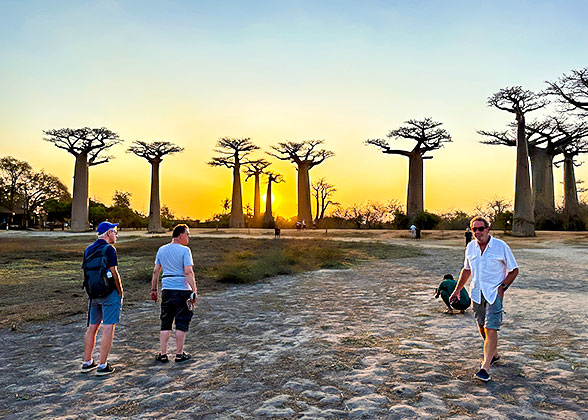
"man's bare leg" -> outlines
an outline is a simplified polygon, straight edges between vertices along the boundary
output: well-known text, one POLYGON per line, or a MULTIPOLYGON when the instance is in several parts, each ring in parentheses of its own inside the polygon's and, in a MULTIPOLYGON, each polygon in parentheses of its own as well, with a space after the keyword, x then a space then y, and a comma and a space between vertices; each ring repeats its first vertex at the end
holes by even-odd
POLYGON ((498 331, 494 329, 490 329, 486 328, 485 333, 486 338, 484 341, 484 358, 482 368, 489 372, 491 362, 493 358, 496 354, 497 346, 497 337, 498 331))
POLYGON ((171 330, 163 330, 161 331, 160 332, 160 354, 164 355, 167 354, 167 350, 169 339, 171 334, 171 330))
POLYGON ((477 324, 480 334, 483 340, 485 341, 486 338, 485 329, 483 325, 477 324))
POLYGON ((116 324, 107 324, 102 327, 100 350, 100 364, 106 364, 113 340, 115 327, 116 324))
POLYGON ((178 330, 177 329, 175 334, 176 344, 176 354, 180 354, 180 356, 183 352, 183 348, 185 340, 186 334, 186 332, 178 330))
POLYGON ((100 327, 100 324, 93 324, 89 325, 85 334, 84 341, 84 362, 89 362, 92 358, 92 354, 95 346, 96 338, 97 333, 100 327))

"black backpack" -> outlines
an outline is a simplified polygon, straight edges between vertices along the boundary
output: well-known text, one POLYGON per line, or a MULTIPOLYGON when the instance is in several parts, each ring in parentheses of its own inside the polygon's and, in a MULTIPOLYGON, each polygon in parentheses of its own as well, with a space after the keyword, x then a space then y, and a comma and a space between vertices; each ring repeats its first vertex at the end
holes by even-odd
POLYGON ((115 289, 114 284, 114 278, 106 276, 109 271, 108 264, 108 257, 105 255, 107 250, 110 245, 107 244, 101 248, 96 249, 90 254, 85 257, 83 262, 84 280, 83 286, 91 299, 98 298, 102 298, 108 296, 115 289))

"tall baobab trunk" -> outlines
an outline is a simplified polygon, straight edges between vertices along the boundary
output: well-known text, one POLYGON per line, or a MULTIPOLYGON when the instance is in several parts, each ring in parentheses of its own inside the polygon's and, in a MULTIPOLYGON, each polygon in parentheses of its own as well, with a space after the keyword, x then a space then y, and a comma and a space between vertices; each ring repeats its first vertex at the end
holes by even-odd
POLYGON ((533 196, 535 205, 534 211, 536 215, 550 215, 555 212, 555 203, 553 173, 553 155, 544 149, 533 147, 529 147, 529 154, 531 166, 533 196))
POLYGON ((261 205, 260 194, 260 178, 259 174, 254 174, 254 212, 253 221, 254 227, 260 227, 261 217, 260 209, 261 205))
POLYGON ((268 181, 268 184, 266 198, 266 208, 263 221, 263 226, 268 228, 275 227, 275 221, 273 217, 272 210, 272 202, 271 183, 271 177, 268 181))
POLYGON ((229 221, 229 227, 234 228, 232 227, 240 228, 245 227, 243 211, 242 204, 242 195, 240 175, 240 164, 236 162, 233 171, 233 185, 232 194, 231 213, 229 221))
POLYGON ((310 184, 309 175, 310 163, 303 162, 298 165, 298 221, 305 221, 308 226, 312 223, 312 219, 310 195, 310 184))
POLYGON ((577 215, 578 205, 577 187, 576 183, 574 166, 573 157, 569 156, 565 156, 563 169, 564 175, 564 211, 569 215, 577 215))
POLYGON ((71 230, 74 232, 86 232, 89 228, 89 223, 88 219, 89 215, 89 192, 88 188, 89 184, 89 172, 88 157, 87 153, 79 153, 76 157, 74 172, 71 224, 71 230))
POLYGON ((423 189, 423 159, 420 153, 411 153, 409 156, 409 174, 407 198, 407 215, 411 221, 416 217, 416 215, 424 210, 423 189))
POLYGON ((519 236, 524 237, 535 236, 534 221, 534 211, 533 198, 530 181, 528 148, 525 133, 525 119, 523 115, 517 114, 517 132, 516 147, 517 151, 516 162, 515 196, 514 203, 514 211, 512 232, 513 236, 519 236))
POLYGON ((159 176, 159 172, 160 160, 155 160, 151 162, 152 169, 151 178, 151 183, 150 204, 148 222, 148 232, 152 233, 163 232, 164 230, 161 224, 161 208, 160 199, 159 176))

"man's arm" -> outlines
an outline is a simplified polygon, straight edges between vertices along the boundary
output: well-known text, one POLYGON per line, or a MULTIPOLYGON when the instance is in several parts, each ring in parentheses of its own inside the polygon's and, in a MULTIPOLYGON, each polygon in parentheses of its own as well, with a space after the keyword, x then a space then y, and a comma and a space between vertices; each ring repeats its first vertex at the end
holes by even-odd
POLYGON ((502 299, 504 295, 506 289, 513 283, 519 272, 519 268, 515 268, 507 274, 507 275, 499 287, 498 292, 499 297, 502 299))
POLYGON ((459 300, 460 296, 461 289, 462 289, 470 277, 471 275, 471 270, 464 268, 463 268, 460 274, 458 282, 449 300, 451 302, 455 300, 459 300))
POLYGON ((195 276, 192 265, 187 265, 189 266, 184 266, 184 273, 189 284, 193 292, 197 294, 197 290, 195 282, 195 276))
POLYGON ((123 294, 123 290, 120 276, 116 266, 113 266, 109 268, 109 269, 112 275, 113 276, 115 289, 117 290, 118 294, 122 296, 123 294))
POLYGON ((159 278, 162 268, 163 267, 159 264, 155 264, 152 276, 152 280, 151 299, 156 302, 157 302, 158 294, 158 284, 159 278))

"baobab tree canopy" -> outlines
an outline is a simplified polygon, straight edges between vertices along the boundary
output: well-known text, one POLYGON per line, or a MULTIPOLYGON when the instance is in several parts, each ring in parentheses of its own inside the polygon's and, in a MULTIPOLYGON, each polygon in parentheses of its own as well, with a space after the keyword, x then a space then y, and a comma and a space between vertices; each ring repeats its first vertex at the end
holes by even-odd
POLYGON ((167 141, 156 141, 149 143, 137 140, 133 142, 133 146, 129 147, 128 152, 134 153, 136 155, 145 159, 150 163, 163 160, 163 156, 175 153, 183 152, 184 148, 167 141))
POLYGON ((325 142, 322 140, 307 140, 300 142, 282 142, 270 148, 276 153, 267 152, 268 154, 281 160, 294 162, 297 166, 298 172, 298 220, 310 222, 312 218, 310 196, 310 185, 309 170, 325 161, 327 159, 334 156, 334 152, 323 149, 317 150, 316 148, 325 142))
POLYGON ((91 128, 86 127, 78 129, 64 128, 43 131, 46 136, 45 140, 75 156, 76 160, 74 171, 74 176, 72 206, 71 229, 78 232, 88 230, 89 224, 88 220, 89 202, 89 166, 97 165, 108 162, 113 156, 101 156, 102 152, 122 142, 117 134, 105 128, 91 128))
POLYGON ((423 194, 423 159, 430 159, 432 156, 424 156, 428 152, 444 147, 444 143, 451 142, 451 135, 445 129, 440 128, 442 123, 434 121, 431 118, 426 118, 422 120, 415 120, 415 118, 405 122, 406 125, 391 131, 387 134, 388 139, 370 139, 365 142, 366 145, 373 145, 380 148, 382 152, 386 154, 398 154, 409 158, 409 180, 407 189, 407 214, 409 218, 413 219, 417 214, 424 211, 424 194, 423 194), (390 146, 388 139, 414 140, 416 142, 412 150, 408 151, 407 150, 395 149, 390 146))
POLYGON ((218 140, 216 147, 214 151, 220 155, 212 158, 208 164, 211 166, 223 166, 233 169, 233 177, 232 202, 231 214, 229 222, 229 227, 245 227, 242 203, 242 194, 240 178, 240 169, 241 165, 250 165, 255 160, 244 160, 252 151, 259 149, 259 147, 252 143, 251 138, 234 138, 224 137, 218 140))
POLYGON ((548 102, 540 95, 528 90, 524 90, 521 86, 515 86, 502 89, 488 98, 487 104, 498 109, 516 114, 517 118, 524 117, 524 114, 543 108, 548 102))
POLYGON ((582 111, 588 111, 588 67, 580 70, 573 70, 569 76, 565 74, 555 82, 546 82, 549 86, 544 93, 547 95, 551 95, 557 97, 559 103, 563 105, 566 110, 571 110, 578 109, 582 111))
POLYGON ((57 147, 65 150, 74 156, 87 155, 87 162, 89 166, 92 166, 108 162, 113 156, 99 156, 102 152, 123 141, 117 134, 105 128, 91 128, 85 127, 77 129, 64 128, 60 129, 44 130, 43 132, 46 136, 44 140, 52 143, 57 147))
POLYGON ((156 141, 149 143, 142 141, 135 141, 128 151, 147 160, 152 165, 150 202, 150 207, 148 219, 148 232, 160 232, 164 230, 161 224, 161 209, 159 185, 159 165, 163 159, 163 156, 180 152, 184 150, 183 148, 167 141, 156 141))

